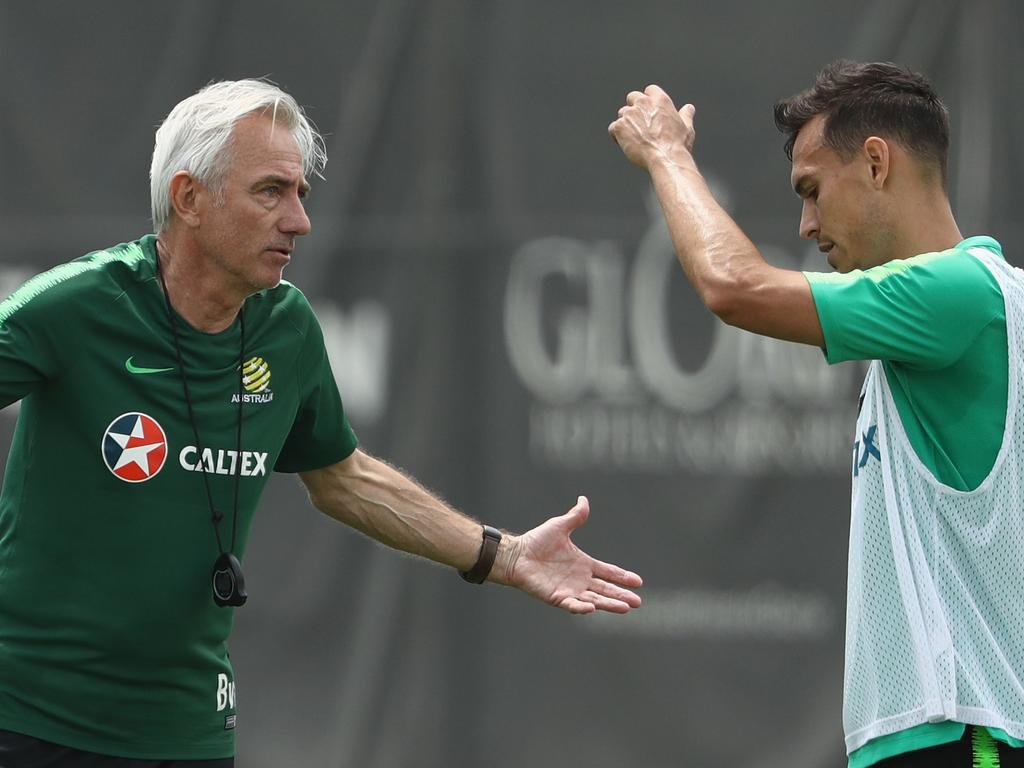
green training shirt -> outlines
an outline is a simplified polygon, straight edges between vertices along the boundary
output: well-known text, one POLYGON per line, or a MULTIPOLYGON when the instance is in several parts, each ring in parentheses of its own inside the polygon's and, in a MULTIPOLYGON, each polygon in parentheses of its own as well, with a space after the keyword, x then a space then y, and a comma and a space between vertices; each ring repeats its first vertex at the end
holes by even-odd
POLYGON ((294 472, 324 467, 347 457, 357 447, 334 381, 317 320, 303 294, 288 283, 252 296, 245 302, 245 366, 239 371, 240 322, 217 334, 203 334, 176 317, 200 441, 198 445, 188 415, 165 299, 156 276, 155 237, 96 252, 35 277, 0 305, 0 407, 23 399, 0 496, 0 727, 82 750, 140 759, 214 759, 234 755, 235 687, 227 645, 234 611, 214 605, 210 572, 219 552, 203 479, 206 475, 216 509, 224 515, 219 530, 224 549, 231 548, 236 479, 239 487, 236 554, 242 556, 258 500, 271 471, 294 472), (244 374, 242 451, 236 448, 240 378, 244 374))
MULTIPOLYGON (((944 252, 929 253, 846 274, 806 272, 825 338, 825 354, 829 363, 857 360, 881 360, 899 415, 915 453, 940 482, 959 490, 974 490, 991 470, 1003 439, 1007 402, 1008 359, 1005 311, 999 283, 982 263, 966 252, 970 248, 983 247, 1002 257, 1001 246, 990 237, 973 237, 944 252)), ((864 768, 892 755, 958 740, 964 733, 963 723, 929 723, 873 740, 850 755, 850 768, 864 768)), ((1000 730, 992 729, 994 736, 1017 747, 1022 745, 1000 730)))

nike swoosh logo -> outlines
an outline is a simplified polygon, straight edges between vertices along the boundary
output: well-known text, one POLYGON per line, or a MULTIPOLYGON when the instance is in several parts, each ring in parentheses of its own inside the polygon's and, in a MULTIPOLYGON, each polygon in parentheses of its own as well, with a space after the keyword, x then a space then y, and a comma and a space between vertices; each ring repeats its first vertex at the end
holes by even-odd
POLYGON ((134 355, 125 361, 125 367, 127 371, 133 374, 153 374, 169 372, 174 370, 174 368, 154 368, 140 367, 133 364, 134 355))

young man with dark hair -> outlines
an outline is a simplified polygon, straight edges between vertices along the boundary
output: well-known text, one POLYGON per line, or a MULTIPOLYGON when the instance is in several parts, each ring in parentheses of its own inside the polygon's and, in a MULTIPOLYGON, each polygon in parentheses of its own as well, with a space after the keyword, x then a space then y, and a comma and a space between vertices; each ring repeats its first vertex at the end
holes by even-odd
POLYGON ((629 159, 650 173, 684 271, 705 304, 727 323, 760 334, 821 347, 829 363, 871 359, 852 446, 852 492, 844 708, 846 744, 851 766, 931 766, 1024 765, 1024 718, 1024 448, 1024 274, 1005 263, 999 243, 987 236, 962 238, 944 189, 949 127, 945 109, 925 77, 888 63, 864 64, 840 61, 823 69, 810 89, 776 105, 776 124, 786 135, 794 188, 802 201, 799 235, 816 241, 837 274, 783 270, 767 264, 749 239, 714 200, 693 159, 694 106, 678 109, 657 85, 629 93, 609 131, 629 159))

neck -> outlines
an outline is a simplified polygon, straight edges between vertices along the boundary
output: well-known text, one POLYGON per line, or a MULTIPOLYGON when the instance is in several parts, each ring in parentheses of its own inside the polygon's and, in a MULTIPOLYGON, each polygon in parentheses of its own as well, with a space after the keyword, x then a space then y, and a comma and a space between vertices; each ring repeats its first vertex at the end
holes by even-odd
POLYGON ((878 211, 877 237, 872 247, 873 256, 863 263, 864 268, 875 266, 894 259, 907 259, 920 254, 938 252, 950 249, 964 239, 952 214, 948 198, 941 192, 915 196, 910 194, 891 196, 878 211))
POLYGON ((218 333, 226 329, 234 322, 247 296, 241 291, 233 291, 218 283, 207 266, 207 261, 169 236, 162 234, 157 238, 157 255, 164 284, 174 310, 193 328, 205 333, 218 333))
POLYGON ((910 204, 909 209, 902 211, 904 240, 903 250, 910 256, 922 253, 936 252, 951 248, 964 239, 952 213, 949 201, 944 192, 934 192, 910 204))

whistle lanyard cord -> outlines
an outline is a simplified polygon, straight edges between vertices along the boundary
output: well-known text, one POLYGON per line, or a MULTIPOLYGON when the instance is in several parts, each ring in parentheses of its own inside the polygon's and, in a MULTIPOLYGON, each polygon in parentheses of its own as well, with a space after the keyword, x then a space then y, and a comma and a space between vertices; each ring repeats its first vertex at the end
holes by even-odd
MULTIPOLYGON (((203 481, 219 553, 225 554, 219 529, 219 523, 224 516, 217 512, 213 502, 212 494, 204 454, 192 403, 188 379, 184 363, 178 328, 174 319, 172 306, 158 255, 156 262, 156 270, 165 296, 168 318, 171 327, 189 419, 192 428, 198 455, 198 464, 203 481)), ((240 488, 240 471, 242 436, 243 408, 242 396, 244 383, 245 328, 244 303, 239 312, 240 332, 238 409, 236 443, 234 502, 232 520, 231 553, 235 550, 240 488)))

